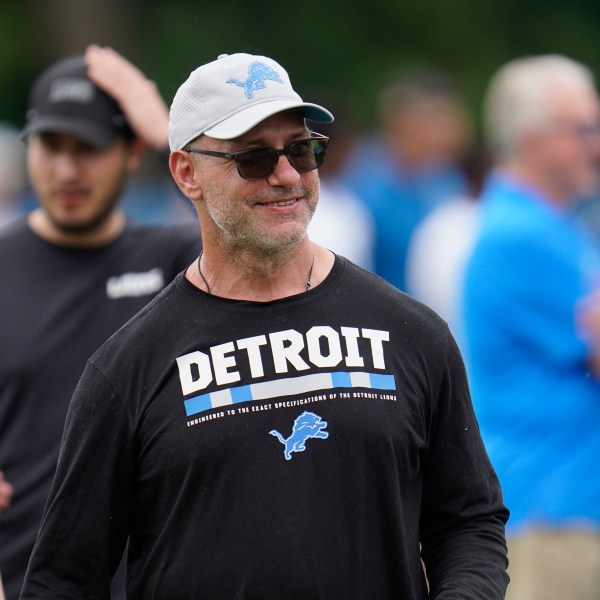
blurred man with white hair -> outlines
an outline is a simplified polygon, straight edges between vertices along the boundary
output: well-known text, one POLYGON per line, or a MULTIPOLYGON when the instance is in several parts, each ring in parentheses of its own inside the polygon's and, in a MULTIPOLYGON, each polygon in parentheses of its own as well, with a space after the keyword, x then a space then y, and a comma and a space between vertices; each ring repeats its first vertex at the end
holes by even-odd
POLYGON ((493 78, 486 99, 486 133, 497 167, 489 178, 482 199, 481 231, 465 275, 464 322, 472 390, 483 437, 501 482, 511 517, 507 529, 511 580, 507 597, 512 600, 590 600, 600 598, 600 476, 597 466, 600 449, 600 302, 596 295, 600 280, 600 251, 573 214, 578 200, 599 186, 600 106, 592 75, 586 67, 566 57, 551 55, 518 59, 504 66, 493 78))

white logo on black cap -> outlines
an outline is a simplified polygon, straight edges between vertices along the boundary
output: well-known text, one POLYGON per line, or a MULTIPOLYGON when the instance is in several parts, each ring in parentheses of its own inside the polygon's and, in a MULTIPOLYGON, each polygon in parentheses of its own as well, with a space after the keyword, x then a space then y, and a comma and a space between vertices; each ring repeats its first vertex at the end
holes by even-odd
POLYGON ((71 102, 83 104, 90 104, 94 101, 95 91, 93 84, 89 81, 84 79, 67 78, 57 80, 52 83, 49 93, 48 100, 50 103, 71 102))

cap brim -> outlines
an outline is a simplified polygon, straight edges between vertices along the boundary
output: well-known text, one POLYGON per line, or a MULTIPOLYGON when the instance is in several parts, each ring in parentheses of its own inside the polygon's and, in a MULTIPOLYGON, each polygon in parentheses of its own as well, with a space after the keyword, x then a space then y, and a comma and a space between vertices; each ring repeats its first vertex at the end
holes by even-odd
POLYGON ((106 127, 90 121, 71 116, 54 116, 40 116, 25 126, 21 133, 23 139, 35 134, 51 133, 67 135, 71 136, 84 143, 96 149, 104 149, 110 147, 115 141, 118 135, 117 131, 109 131, 106 127))
POLYGON ((209 137, 226 140, 236 138, 245 133, 267 118, 277 113, 294 108, 299 109, 305 119, 313 121, 331 123, 334 119, 333 114, 319 105, 285 99, 287 100, 275 100, 254 105, 233 115, 203 133, 209 137))

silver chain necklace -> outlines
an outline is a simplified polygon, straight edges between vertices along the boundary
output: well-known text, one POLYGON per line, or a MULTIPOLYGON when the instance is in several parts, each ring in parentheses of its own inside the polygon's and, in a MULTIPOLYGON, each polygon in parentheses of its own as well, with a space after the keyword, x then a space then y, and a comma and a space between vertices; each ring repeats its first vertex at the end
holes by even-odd
MULTIPOLYGON (((209 295, 212 295, 211 289, 202 271, 201 266, 201 259, 203 254, 203 250, 201 250, 197 263, 198 272, 206 288, 209 295)), ((315 257, 313 251, 311 263, 306 284, 306 292, 310 289, 312 285, 311 281, 314 267, 315 257)))

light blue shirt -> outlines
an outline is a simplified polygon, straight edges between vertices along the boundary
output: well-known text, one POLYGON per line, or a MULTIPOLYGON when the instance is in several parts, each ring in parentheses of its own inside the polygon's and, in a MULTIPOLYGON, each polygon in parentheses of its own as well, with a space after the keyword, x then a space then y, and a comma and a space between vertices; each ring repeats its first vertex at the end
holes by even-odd
POLYGON ((482 222, 478 240, 466 271, 463 304, 468 367, 474 403, 485 443, 502 485, 506 505, 511 510, 508 533, 536 524, 557 525, 588 523, 600 529, 600 385, 587 368, 590 351, 575 324, 576 303, 600 283, 600 253, 593 238, 577 221, 573 214, 555 207, 538 191, 500 172, 495 172, 488 182, 482 200, 482 222))

